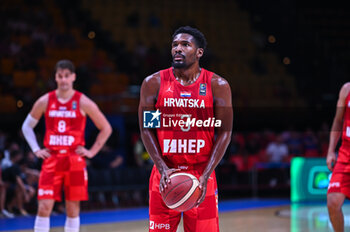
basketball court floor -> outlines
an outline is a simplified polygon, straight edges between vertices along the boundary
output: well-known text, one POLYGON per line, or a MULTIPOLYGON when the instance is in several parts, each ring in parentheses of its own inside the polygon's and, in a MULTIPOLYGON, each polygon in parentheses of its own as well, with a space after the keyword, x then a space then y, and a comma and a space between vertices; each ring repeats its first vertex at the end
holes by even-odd
MULTIPOLYGON (((243 200, 224 201, 219 203, 220 221, 221 232, 227 232, 236 231, 243 232, 258 231, 281 232, 287 231, 296 232, 315 232, 332 231, 327 212, 326 203, 312 204, 292 204, 287 200, 280 199, 264 200, 245 199, 243 200)), ((81 217, 81 232, 99 231, 108 232, 123 232, 127 231, 131 232, 148 231, 148 208, 136 208, 134 209, 120 209, 107 211, 89 212, 82 212, 81 217)), ((21 231, 23 232, 32 231, 34 220, 34 216, 29 217, 18 217, 14 219, 0 219, 0 231, 21 231)), ((64 214, 51 217, 52 232, 62 232, 65 218, 64 214)), ((345 217, 345 231, 350 231, 350 205, 345 204, 343 210, 345 217)), ((184 232, 181 224, 177 232, 184 232)))

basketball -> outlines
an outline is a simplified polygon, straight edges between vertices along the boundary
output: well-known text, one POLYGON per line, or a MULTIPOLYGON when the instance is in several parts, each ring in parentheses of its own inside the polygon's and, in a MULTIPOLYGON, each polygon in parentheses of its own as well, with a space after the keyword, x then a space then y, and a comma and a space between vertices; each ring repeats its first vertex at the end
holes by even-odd
POLYGON ((175 173, 170 176, 171 181, 166 189, 161 193, 163 200, 168 207, 177 211, 182 212, 189 210, 194 207, 196 203, 200 196, 201 192, 199 188, 199 182, 197 178, 193 175, 187 173, 179 172, 180 173, 175 173))

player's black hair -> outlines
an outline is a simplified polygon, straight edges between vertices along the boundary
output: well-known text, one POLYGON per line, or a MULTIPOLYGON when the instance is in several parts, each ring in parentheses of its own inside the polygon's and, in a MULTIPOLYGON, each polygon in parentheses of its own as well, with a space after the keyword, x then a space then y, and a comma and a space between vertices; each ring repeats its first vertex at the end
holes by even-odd
POLYGON ((194 37, 197 47, 202 48, 205 50, 206 46, 207 46, 207 42, 205 37, 202 32, 195 28, 188 26, 185 26, 178 28, 174 33, 172 37, 173 40, 174 38, 177 34, 184 33, 192 35, 194 37))
POLYGON ((56 73, 57 69, 66 69, 70 70, 71 73, 75 73, 75 67, 72 61, 65 59, 61 60, 60 60, 56 63, 55 67, 55 71, 56 73))

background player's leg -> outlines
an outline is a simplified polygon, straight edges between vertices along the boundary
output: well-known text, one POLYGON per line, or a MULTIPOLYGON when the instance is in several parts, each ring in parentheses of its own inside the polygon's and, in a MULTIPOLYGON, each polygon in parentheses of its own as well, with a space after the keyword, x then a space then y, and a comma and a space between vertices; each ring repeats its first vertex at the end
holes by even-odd
POLYGON ((80 213, 80 201, 74 201, 66 200, 66 212, 67 216, 64 229, 65 232, 79 232, 80 224, 80 219, 79 215, 80 213))
POLYGON ((342 206, 343 204, 345 199, 345 195, 343 193, 339 193, 333 192, 335 193, 328 193, 327 196, 327 205, 330 218, 333 228, 335 232, 343 232, 344 230, 344 218, 342 210, 342 206))
POLYGON ((54 204, 55 200, 53 199, 40 199, 38 202, 38 211, 37 215, 41 217, 49 217, 52 211, 54 204))
POLYGON ((55 201, 52 199, 42 199, 38 201, 38 212, 35 220, 34 227, 34 231, 37 232, 48 232, 50 228, 50 218, 49 218, 53 208, 54 204, 55 201))
POLYGON ((66 213, 68 217, 78 217, 80 213, 80 201, 76 201, 66 200, 66 213))

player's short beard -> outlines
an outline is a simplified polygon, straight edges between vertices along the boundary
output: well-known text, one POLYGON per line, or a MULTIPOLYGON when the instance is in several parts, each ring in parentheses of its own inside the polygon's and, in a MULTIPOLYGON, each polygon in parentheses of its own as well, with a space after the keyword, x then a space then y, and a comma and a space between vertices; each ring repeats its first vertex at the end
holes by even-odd
POLYGON ((188 64, 185 62, 174 62, 174 60, 172 63, 172 67, 178 69, 183 69, 188 67, 188 64))

